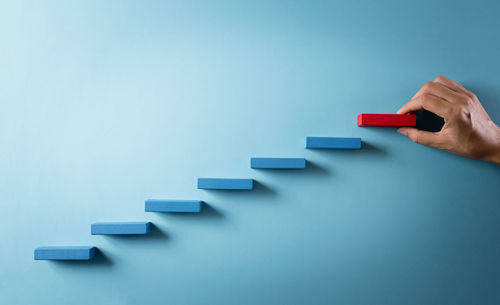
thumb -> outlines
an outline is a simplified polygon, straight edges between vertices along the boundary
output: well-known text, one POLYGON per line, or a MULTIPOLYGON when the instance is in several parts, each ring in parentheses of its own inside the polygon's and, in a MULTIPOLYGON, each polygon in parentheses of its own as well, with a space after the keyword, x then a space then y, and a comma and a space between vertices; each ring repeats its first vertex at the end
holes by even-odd
POLYGON ((416 143, 424 145, 438 148, 440 147, 441 139, 440 135, 438 133, 423 131, 422 131, 415 128, 403 127, 396 130, 400 133, 408 137, 413 141, 416 143))

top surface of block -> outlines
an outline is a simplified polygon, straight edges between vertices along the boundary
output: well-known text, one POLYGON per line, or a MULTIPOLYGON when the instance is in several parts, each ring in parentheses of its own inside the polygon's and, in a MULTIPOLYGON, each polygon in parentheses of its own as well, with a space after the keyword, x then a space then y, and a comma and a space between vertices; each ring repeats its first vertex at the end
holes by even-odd
POLYGON ((258 169, 304 169, 306 166, 306 158, 251 158, 251 168, 258 169))
POLYGON ((178 212, 197 213, 201 212, 202 205, 203 201, 197 200, 181 200, 159 199, 149 199, 145 201, 145 212, 178 212))
POLYGON ((361 138, 351 137, 306 137, 306 148, 313 149, 361 149, 362 143, 361 138))
POLYGON ((198 189, 206 189, 235 190, 253 190, 253 179, 231 178, 198 178, 198 186, 197 184, 198 189))
POLYGON ((411 127, 416 126, 416 115, 410 114, 368 114, 364 113, 359 115, 357 120, 358 126, 369 126, 392 127, 411 127))
POLYGON ((151 229, 151 222, 98 222, 100 223, 95 223, 91 225, 91 235, 125 235, 148 234, 151 229))
POLYGON ((95 255, 97 248, 93 246, 48 246, 44 247, 39 247, 34 250, 34 259, 37 260, 88 260, 92 259, 95 255))
POLYGON ((92 246, 42 246, 35 249, 38 250, 44 251, 47 250, 61 250, 76 251, 83 250, 88 251, 96 247, 92 246))

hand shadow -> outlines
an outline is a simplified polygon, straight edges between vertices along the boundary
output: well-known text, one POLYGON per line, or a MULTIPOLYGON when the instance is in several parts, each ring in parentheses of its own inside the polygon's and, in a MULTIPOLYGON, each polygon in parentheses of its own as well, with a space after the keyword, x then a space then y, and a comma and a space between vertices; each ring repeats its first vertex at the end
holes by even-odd
POLYGON ((163 218, 168 218, 175 219, 173 218, 181 219, 184 221, 192 221, 196 222, 205 221, 219 221, 223 220, 225 216, 223 212, 204 201, 203 200, 202 206, 202 210, 198 213, 180 212, 176 212, 158 213, 159 216, 163 218))
POLYGON ((430 132, 438 132, 441 130, 445 123, 443 118, 431 112, 421 109, 423 110, 419 110, 416 114, 416 121, 417 119, 416 125, 417 129, 430 132))
POLYGON ((58 266, 71 268, 75 268, 104 267, 111 267, 113 263, 107 255, 105 255, 103 251, 98 248, 96 248, 95 256, 89 260, 56 260, 50 261, 54 264, 58 266))

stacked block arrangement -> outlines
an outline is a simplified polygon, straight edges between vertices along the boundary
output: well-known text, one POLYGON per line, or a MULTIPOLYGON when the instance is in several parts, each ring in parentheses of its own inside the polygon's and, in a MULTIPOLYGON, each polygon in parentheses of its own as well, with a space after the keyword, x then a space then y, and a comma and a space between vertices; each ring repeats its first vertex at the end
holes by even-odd
MULTIPOLYGON (((34 253, 34 260, 91 260, 99 250, 93 246, 50 246, 35 248, 34 253)), ((152 222, 99 222, 91 225, 91 235, 144 235, 151 232, 152 222)), ((174 213, 198 213, 202 212, 203 201, 199 200, 148 199, 145 202, 145 212, 174 213)), ((362 138, 350 137, 306 137, 305 148, 310 149, 351 150, 358 150, 362 148, 362 138)), ((391 127, 416 126, 416 115, 378 114, 359 114, 357 122, 359 126, 376 126, 391 127)), ((197 189, 211 190, 251 191, 254 187, 254 180, 250 178, 197 178, 197 189)), ((252 157, 249 165, 253 169, 306 169, 306 158, 270 158, 252 157)))

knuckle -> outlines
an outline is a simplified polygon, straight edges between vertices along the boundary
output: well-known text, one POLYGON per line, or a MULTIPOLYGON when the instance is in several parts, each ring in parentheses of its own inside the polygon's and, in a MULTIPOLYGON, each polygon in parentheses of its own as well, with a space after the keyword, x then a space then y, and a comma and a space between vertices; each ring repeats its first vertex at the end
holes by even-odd
POLYGON ((469 97, 467 96, 462 95, 457 97, 456 96, 456 100, 460 106, 460 107, 464 107, 463 106, 468 104, 470 102, 468 101, 469 97))
POLYGON ((472 105, 475 101, 476 100, 472 97, 467 95, 465 95, 461 97, 461 101, 463 105, 468 106, 472 105))
POLYGON ((432 88, 433 84, 434 86, 433 82, 429 81, 425 83, 422 88, 427 90, 431 88, 432 88))
POLYGON ((441 82, 445 80, 447 80, 445 79, 447 78, 442 75, 438 75, 435 79, 435 81, 441 82))
POLYGON ((470 96, 468 96, 468 102, 470 103, 474 103, 478 100, 475 94, 473 93, 472 92, 470 96))
POLYGON ((471 99, 476 100, 478 99, 475 93, 471 92, 472 91, 467 91, 468 94, 471 99))

